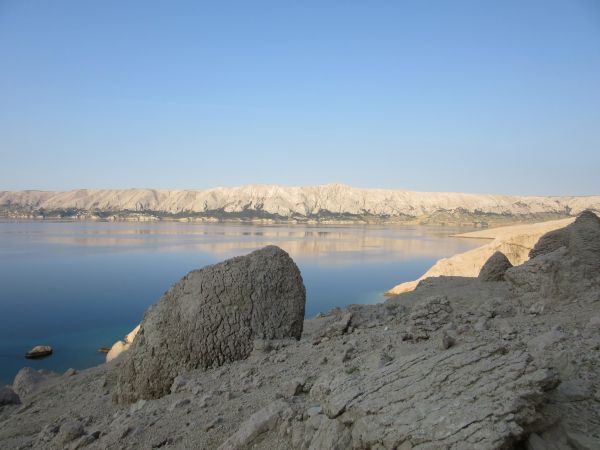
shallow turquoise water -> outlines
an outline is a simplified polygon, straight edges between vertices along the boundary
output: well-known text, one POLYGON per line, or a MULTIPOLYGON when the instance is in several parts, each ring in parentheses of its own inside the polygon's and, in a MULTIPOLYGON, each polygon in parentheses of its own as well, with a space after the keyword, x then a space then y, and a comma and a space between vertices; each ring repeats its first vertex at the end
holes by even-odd
POLYGON ((383 292, 397 283, 417 278, 436 260, 478 246, 479 242, 448 237, 457 230, 445 228, 385 226, 314 226, 158 223, 28 222, 2 222, 0 229, 0 381, 9 384, 18 370, 25 365, 62 372, 70 367, 81 369, 102 363, 105 355, 95 352, 99 347, 109 346, 139 323, 146 308, 153 303, 175 282, 189 271, 270 244, 276 244, 288 251, 300 267, 307 290, 306 316, 312 318, 317 312, 353 303, 372 303, 383 300, 383 292), (55 354, 42 360, 26 360, 23 356, 33 345, 54 346, 55 354))

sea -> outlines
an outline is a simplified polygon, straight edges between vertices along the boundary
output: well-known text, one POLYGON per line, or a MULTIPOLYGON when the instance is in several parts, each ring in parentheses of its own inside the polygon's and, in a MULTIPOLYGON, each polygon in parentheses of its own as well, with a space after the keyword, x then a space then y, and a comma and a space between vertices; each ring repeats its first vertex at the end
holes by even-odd
POLYGON ((370 304, 385 301, 384 292, 398 283, 419 278, 436 260, 482 245, 477 241, 452 237, 454 233, 472 231, 466 228, 382 225, 273 225, 232 223, 4 221, 0 223, 0 384, 10 384, 18 370, 25 366, 62 373, 69 368, 80 370, 103 363, 106 356, 97 349, 110 346, 141 322, 144 311, 187 272, 238 255, 242 255, 269 244, 278 245, 289 253, 300 268, 307 292, 306 317, 310 318, 321 312, 351 304, 370 304), (55 351, 51 356, 38 360, 24 359, 25 353, 35 345, 51 345, 55 351))

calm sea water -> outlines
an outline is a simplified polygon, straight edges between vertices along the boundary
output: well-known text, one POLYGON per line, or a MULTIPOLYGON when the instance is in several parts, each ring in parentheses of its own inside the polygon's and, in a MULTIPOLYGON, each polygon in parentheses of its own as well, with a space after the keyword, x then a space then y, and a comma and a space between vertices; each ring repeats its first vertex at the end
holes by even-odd
POLYGON ((317 312, 353 303, 372 303, 384 300, 383 292, 397 283, 418 278, 435 260, 478 246, 478 242, 449 237, 456 229, 442 228, 382 226, 313 226, 159 223, 29 222, 0 222, 0 382, 10 383, 18 370, 25 365, 62 372, 70 367, 81 369, 102 363, 105 357, 97 349, 111 344, 131 330, 141 319, 145 309, 159 298, 170 286, 189 271, 237 255, 244 254, 268 244, 276 244, 288 251, 300 267, 307 290, 306 316, 312 318, 317 312), (34 345, 52 345, 55 351, 52 356, 41 360, 26 360, 22 355, 34 345))

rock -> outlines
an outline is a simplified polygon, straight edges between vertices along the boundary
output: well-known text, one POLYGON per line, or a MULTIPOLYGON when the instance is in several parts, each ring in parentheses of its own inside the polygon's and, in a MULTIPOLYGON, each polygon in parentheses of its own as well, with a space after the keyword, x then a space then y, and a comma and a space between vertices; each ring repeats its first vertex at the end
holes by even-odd
POLYGON ((227 362, 247 358, 252 351, 254 339, 271 339, 300 338, 303 326, 305 302, 305 290, 299 269, 287 253, 275 246, 269 246, 245 256, 233 258, 224 262, 191 272, 175 285, 155 304, 146 311, 138 334, 120 369, 115 400, 122 402, 131 402, 141 398, 158 398, 168 393, 175 377, 186 370, 219 366, 227 362))
POLYGON ((48 381, 50 377, 39 372, 29 367, 25 367, 18 372, 14 379, 12 387, 17 394, 22 398, 27 396, 39 389, 44 384, 48 381))
POLYGON ((284 418, 293 416, 293 412, 288 404, 282 400, 278 400, 269 404, 255 413, 248 419, 239 426, 241 427, 221 445, 217 450, 238 450, 250 448, 253 441, 260 435, 271 430, 276 429, 280 421, 284 418))
POLYGON ((409 339, 417 340, 428 339, 432 333, 442 328, 449 320, 452 309, 446 296, 434 296, 428 298, 416 305, 409 317, 408 335, 409 339))
POLYGON ((527 441, 527 447, 526 445, 527 450, 562 450, 563 446, 556 446, 554 442, 548 440, 543 438, 537 433, 531 433, 527 441))
POLYGON ((351 448, 352 438, 350 431, 338 420, 332 420, 324 418, 321 422, 319 427, 312 440, 310 445, 309 450, 320 450, 324 449, 333 450, 345 450, 351 448))
POLYGON ((481 281, 490 282, 504 281, 504 275, 509 268, 513 267, 513 266, 505 255, 500 251, 496 251, 486 262, 481 269, 478 277, 481 281))
POLYGON ((308 408, 306 413, 308 417, 312 417, 317 415, 322 414, 322 410, 321 406, 314 406, 309 408, 308 408))
POLYGON ((530 260, 519 266, 507 270, 504 278, 511 284, 514 295, 532 294, 542 299, 546 303, 553 301, 598 301, 597 289, 600 284, 598 277, 600 269, 600 219, 594 214, 588 211, 580 214, 574 222, 566 227, 546 234, 542 237, 530 252, 530 260))
POLYGON ((527 344, 529 351, 536 355, 541 355, 548 347, 552 346, 561 341, 565 339, 564 333, 558 328, 554 328, 546 333, 541 334, 530 340, 527 344))
POLYGON ((70 368, 62 375, 66 377, 71 377, 77 374, 78 373, 77 370, 73 369, 74 368, 70 368))
POLYGON ((132 331, 125 336, 124 340, 115 342, 112 346, 107 353, 106 358, 106 363, 114 359, 127 350, 128 350, 134 341, 140 329, 140 325, 137 325, 132 331))
POLYGON ((545 312, 546 306, 541 302, 537 302, 532 305, 531 306, 528 311, 529 313, 530 314, 535 316, 543 314, 545 312))
POLYGON ((505 319, 496 319, 495 322, 496 327, 500 333, 501 337, 505 340, 512 340, 516 338, 518 333, 515 328, 511 325, 509 321, 505 319))
POLYGON ((592 436, 588 436, 581 433, 573 432, 567 432, 567 440, 574 450, 596 450, 600 449, 600 439, 593 438, 592 436))
POLYGON ((26 353, 25 357, 31 359, 40 358, 45 357, 50 355, 54 352, 53 351, 52 347, 44 345, 40 345, 42 346, 37 346, 33 347, 30 351, 26 353))
POLYGON ((561 382, 556 391, 556 395, 560 401, 573 402, 591 399, 594 395, 593 389, 590 383, 584 380, 578 379, 573 379, 561 382))
POLYGON ((584 330, 584 334, 586 337, 599 336, 600 334, 600 316, 595 316, 590 319, 586 325, 584 330))
POLYGON ((332 338, 338 336, 345 334, 348 330, 354 314, 351 312, 342 313, 342 311, 337 308, 329 313, 326 317, 330 318, 332 316, 336 318, 332 323, 330 319, 326 327, 318 332, 313 338, 313 344, 317 345, 322 342, 326 342, 332 338))
POLYGON ((223 418, 219 416, 217 416, 205 424, 206 425, 202 428, 207 432, 214 428, 219 424, 223 422, 223 418))
POLYGON ((281 394, 282 394, 284 398, 290 398, 300 394, 303 392, 303 388, 305 384, 305 380, 298 378, 287 383, 283 386, 281 394))
POLYGON ((565 227, 549 232, 542 236, 529 253, 529 258, 532 259, 542 255, 547 255, 557 250, 562 247, 566 247, 572 252, 576 254, 587 263, 597 268, 599 267, 600 263, 597 256, 600 252, 600 219, 592 211, 586 210, 581 213, 573 223, 565 227))
POLYGON ((347 306, 347 310, 352 314, 350 325, 346 331, 349 335, 351 333, 351 329, 364 328, 374 324, 379 325, 389 322, 393 318, 401 316, 406 312, 406 308, 400 304, 392 302, 387 302, 371 305, 351 305, 347 306))
POLYGON ((446 334, 443 334, 440 340, 439 348, 442 350, 446 350, 453 346, 455 343, 455 339, 450 336, 446 334))
POLYGON ((489 319, 486 317, 482 317, 477 320, 477 321, 474 326, 475 331, 483 331, 488 329, 489 327, 489 319))
POLYGON ((134 403, 129 407, 129 412, 130 414, 134 414, 144 409, 147 403, 147 401, 142 399, 134 403))
POLYGON ((330 419, 338 418, 349 425, 352 438, 352 448, 375 448, 381 444, 386 448, 396 448, 407 442, 414 446, 427 442, 426 448, 510 448, 510 444, 528 435, 528 425, 537 421, 541 426, 545 422, 540 410, 544 403, 544 393, 556 387, 558 379, 551 370, 534 366, 529 355, 521 350, 509 350, 499 343, 484 344, 466 344, 451 348, 442 353, 427 350, 410 355, 376 371, 360 372, 351 376, 334 372, 324 375, 316 382, 310 396, 316 398, 320 397, 324 411, 330 419))
POLYGON ((6 405, 16 405, 21 403, 19 396, 12 388, 8 386, 3 386, 5 387, 0 387, 0 407, 6 405))
POLYGON ((70 421, 61 425, 56 439, 58 443, 64 445, 69 443, 80 437, 84 434, 84 429, 81 423, 77 421, 70 421))
POLYGON ((184 398, 176 401, 171 404, 168 409, 170 412, 188 405, 192 402, 190 398, 184 398))

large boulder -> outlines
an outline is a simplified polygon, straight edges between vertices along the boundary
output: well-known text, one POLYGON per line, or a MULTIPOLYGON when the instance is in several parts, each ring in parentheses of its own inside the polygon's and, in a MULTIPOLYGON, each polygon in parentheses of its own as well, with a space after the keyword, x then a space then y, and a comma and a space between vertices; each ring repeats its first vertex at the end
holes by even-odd
POLYGON ((506 271, 513 266, 506 256, 500 251, 496 251, 486 262, 481 269, 478 278, 483 281, 488 281, 492 282, 499 281, 503 281, 506 271))
POLYGON ((252 352, 254 339, 269 339, 300 338, 303 327, 305 303, 305 290, 299 269, 287 253, 276 246, 269 246, 246 255, 230 259, 221 263, 190 272, 170 289, 160 300, 146 311, 138 333, 120 368, 115 399, 119 402, 126 403, 142 399, 158 398, 168 393, 175 377, 183 371, 220 366, 225 363, 246 358, 252 352))

